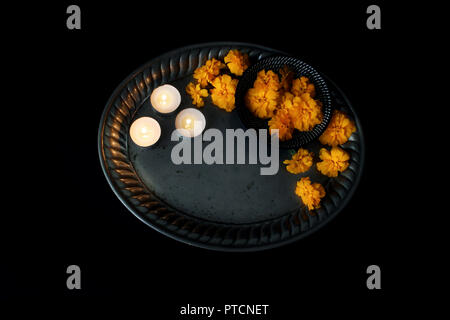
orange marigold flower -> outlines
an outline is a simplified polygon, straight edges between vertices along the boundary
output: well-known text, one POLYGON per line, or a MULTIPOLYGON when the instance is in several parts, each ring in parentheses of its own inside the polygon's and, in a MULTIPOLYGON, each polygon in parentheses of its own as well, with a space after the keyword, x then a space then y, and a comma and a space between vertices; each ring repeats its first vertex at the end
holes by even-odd
POLYGON ((213 103, 220 108, 224 109, 228 112, 231 112, 235 107, 235 94, 236 88, 238 81, 237 79, 233 79, 228 75, 222 75, 215 78, 212 82, 214 88, 210 90, 211 98, 213 103))
POLYGON ((248 90, 245 97, 245 101, 246 105, 253 114, 257 117, 265 119, 270 118, 274 115, 274 112, 277 107, 278 95, 277 91, 262 87, 252 88, 248 90))
POLYGON ((350 157, 348 153, 342 149, 338 147, 332 147, 331 152, 324 148, 321 149, 319 156, 322 161, 316 164, 317 170, 323 174, 329 177, 337 177, 338 172, 342 172, 346 170, 349 166, 349 162, 350 157))
POLYGON ((310 83, 308 78, 303 76, 301 77, 293 80, 292 83, 291 92, 296 96, 300 96, 305 93, 309 93, 311 97, 315 97, 315 88, 314 84, 310 83))
POLYGON ((257 75, 253 88, 249 89, 246 94, 245 99, 246 104, 250 111, 256 116, 264 119, 273 117, 276 109, 278 105, 280 82, 277 74, 270 70, 269 71, 261 70, 257 75))
POLYGON ((194 82, 190 82, 186 87, 186 92, 190 95, 192 99, 192 103, 198 107, 202 107, 204 106, 204 102, 203 97, 207 97, 208 96, 208 92, 206 89, 202 89, 199 83, 197 84, 192 83, 194 82))
POLYGON ((326 193, 324 188, 321 184, 317 183, 311 184, 310 177, 305 177, 297 182, 295 193, 301 198, 304 205, 306 205, 309 210, 312 210, 320 208, 320 200, 324 197, 326 193))
POLYGON ((322 144, 326 144, 333 147, 338 145, 343 144, 348 140, 352 133, 356 131, 356 127, 353 121, 348 118, 345 113, 335 110, 328 126, 324 132, 319 138, 319 140, 322 144))
POLYGON ((313 163, 313 153, 308 151, 308 150, 301 148, 292 156, 291 160, 284 160, 284 162, 283 163, 287 165, 286 168, 288 172, 295 174, 297 174, 305 172, 309 170, 313 163))
POLYGON ((202 88, 206 87, 209 82, 210 84, 219 73, 221 69, 225 67, 225 64, 224 64, 220 61, 213 58, 211 59, 206 61, 204 65, 196 69, 193 76, 198 82, 202 88))
POLYGON ((300 96, 295 96, 291 101, 287 99, 284 104, 290 106, 288 105, 292 104, 292 106, 288 108, 293 124, 294 128, 295 128, 301 131, 310 131, 316 125, 321 123, 323 117, 321 107, 320 101, 312 99, 308 93, 305 93, 300 96))
POLYGON ((267 71, 263 70, 262 70, 258 72, 257 77, 254 83, 254 88, 259 89, 264 89, 265 91, 270 90, 278 91, 280 88, 280 83, 278 75, 271 70, 267 71))
POLYGON ((278 135, 279 133, 279 140, 283 141, 288 140, 292 138, 292 134, 294 130, 289 113, 287 109, 278 109, 275 114, 269 121, 268 123, 270 130, 271 134, 273 129, 277 129, 279 130, 278 135))
POLYGON ((248 68, 249 64, 249 59, 248 54, 242 54, 240 51, 236 50, 230 50, 226 56, 224 57, 224 61, 227 65, 231 73, 232 73, 238 76, 241 76, 246 69, 248 68))
POLYGON ((279 70, 280 76, 281 74, 280 88, 285 91, 289 91, 291 90, 292 82, 294 74, 287 66, 284 66, 283 68, 279 70))

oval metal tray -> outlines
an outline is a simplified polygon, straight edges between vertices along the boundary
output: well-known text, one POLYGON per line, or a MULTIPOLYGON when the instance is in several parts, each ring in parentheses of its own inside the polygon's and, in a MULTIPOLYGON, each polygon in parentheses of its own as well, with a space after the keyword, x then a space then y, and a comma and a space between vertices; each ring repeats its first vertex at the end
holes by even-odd
MULTIPOLYGON (((168 82, 178 88, 182 96, 182 102, 177 112, 188 107, 192 107, 190 98, 185 92, 185 87, 192 79, 193 71, 209 58, 223 59, 230 49, 237 49, 248 53, 252 64, 266 57, 286 54, 276 50, 251 44, 226 42, 202 44, 178 49, 152 60, 137 69, 116 88, 107 103, 101 118, 98 136, 98 148, 101 165, 107 180, 115 194, 134 215, 154 229, 179 241, 204 248, 227 251, 253 251, 275 247, 297 240, 318 229, 335 216, 348 202, 357 186, 361 175, 364 158, 364 145, 361 125, 350 103, 338 87, 324 75, 330 94, 332 107, 346 111, 355 121, 357 130, 343 147, 351 154, 350 167, 336 178, 331 179, 322 175, 313 167, 306 173, 294 175, 287 172, 282 160, 290 158, 295 149, 280 149, 280 168, 277 174, 272 176, 259 175, 260 165, 238 164, 222 165, 218 164, 176 165, 172 163, 170 155, 174 142, 169 138, 174 128, 175 116, 161 116, 155 113, 149 101, 152 89, 168 82), (130 142, 129 128, 134 119, 142 116, 152 116, 161 124, 162 134, 158 144, 150 148, 141 148, 130 142), (327 193, 323 199, 321 209, 308 213, 294 192, 296 183, 302 176, 310 176, 312 181, 322 183, 327 193)), ((244 128, 236 109, 229 113, 216 107, 206 100, 205 106, 201 109, 207 120, 207 129, 213 127, 223 131, 227 128, 244 128)), ((317 156, 322 145, 316 140, 304 146, 317 156)))

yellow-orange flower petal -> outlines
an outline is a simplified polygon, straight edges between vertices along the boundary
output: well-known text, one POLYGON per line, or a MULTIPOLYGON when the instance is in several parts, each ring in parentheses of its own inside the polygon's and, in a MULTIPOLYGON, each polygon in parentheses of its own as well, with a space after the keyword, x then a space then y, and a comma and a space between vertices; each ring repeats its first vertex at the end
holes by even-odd
POLYGON ((283 141, 288 140, 292 138, 292 134, 294 130, 289 113, 287 109, 278 109, 275 115, 270 119, 268 123, 271 134, 272 134, 272 130, 277 129, 279 130, 278 135, 279 133, 279 140, 283 141))
POLYGON ((236 50, 230 50, 226 56, 224 57, 224 61, 227 65, 231 73, 232 73, 238 76, 241 76, 246 69, 248 68, 249 64, 249 58, 247 54, 242 54, 240 51, 236 50))
POLYGON ((313 153, 308 151, 308 150, 301 148, 292 156, 291 160, 284 160, 284 162, 283 163, 287 165, 286 168, 288 172, 295 174, 297 174, 305 172, 309 170, 313 163, 313 153))
POLYGON ((186 87, 186 92, 191 96, 193 104, 198 107, 202 107, 204 106, 204 102, 203 97, 207 97, 208 96, 208 92, 206 89, 202 89, 199 83, 195 84, 191 81, 186 87))
POLYGON ((302 76, 302 77, 293 80, 292 83, 291 92, 296 96, 300 96, 305 93, 309 93, 311 97, 315 97, 315 88, 314 84, 310 83, 309 79, 306 77, 302 76))
POLYGON ((320 208, 320 203, 321 199, 325 196, 326 192, 322 185, 318 183, 311 184, 310 177, 305 177, 297 182, 295 193, 301 198, 304 205, 310 210, 312 210, 320 208))
POLYGON ((322 135, 319 137, 319 141, 323 144, 325 144, 333 147, 339 145, 343 144, 347 142, 352 133, 356 131, 356 127, 354 122, 348 118, 346 114, 338 110, 335 110, 328 126, 322 135))
POLYGON ((336 146, 337 147, 332 147, 331 152, 324 148, 320 150, 319 156, 322 161, 316 164, 317 170, 323 174, 329 177, 337 177, 339 172, 343 172, 348 168, 349 164, 350 155, 344 150, 336 146))
POLYGON ((219 73, 221 69, 225 67, 225 64, 220 61, 213 58, 211 59, 206 61, 204 65, 196 69, 193 76, 198 82, 202 88, 205 88, 208 84, 209 82, 210 84, 219 73))
POLYGON ((295 96, 291 93, 287 91, 286 91, 281 95, 280 102, 280 108, 283 109, 287 109, 293 107, 293 100, 295 96))
POLYGON ((214 88, 210 90, 211 97, 213 104, 227 111, 227 112, 231 112, 235 107, 235 94, 236 88, 238 81, 237 79, 233 79, 228 75, 222 75, 215 78, 212 82, 214 88))

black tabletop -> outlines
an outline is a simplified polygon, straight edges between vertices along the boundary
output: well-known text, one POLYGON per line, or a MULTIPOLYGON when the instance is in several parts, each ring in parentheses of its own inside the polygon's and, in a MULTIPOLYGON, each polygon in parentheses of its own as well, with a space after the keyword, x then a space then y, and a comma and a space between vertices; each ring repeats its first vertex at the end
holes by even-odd
POLYGON ((12 41, 20 50, 21 63, 14 82, 14 100, 17 105, 8 121, 17 129, 24 117, 27 127, 7 139, 20 153, 8 149, 8 173, 16 172, 8 185, 13 196, 5 201, 14 202, 2 211, 8 221, 2 234, 4 279, 0 287, 6 297, 32 296, 55 297, 116 297, 124 295, 148 297, 148 304, 174 318, 182 304, 267 303, 272 306, 272 316, 296 314, 299 305, 312 299, 316 302, 340 299, 356 300, 368 306, 374 301, 388 303, 388 292, 399 285, 402 263, 411 249, 405 244, 407 228, 400 222, 405 216, 402 203, 396 200, 399 185, 408 174, 397 165, 404 153, 398 147, 404 137, 398 123, 405 111, 395 101, 396 82, 406 67, 399 63, 409 58, 398 51, 405 39, 393 16, 402 11, 384 4, 382 30, 369 30, 366 25, 368 2, 358 4, 313 2, 292 4, 258 4, 242 7, 237 4, 219 5, 213 11, 204 3, 180 2, 173 6, 166 2, 94 5, 86 2, 80 4, 82 15, 81 30, 68 30, 66 26, 66 4, 40 6, 35 12, 43 12, 39 27, 33 28, 35 18, 22 26, 26 35, 12 41), (253 43, 291 53, 319 69, 337 84, 351 101, 363 128, 366 147, 366 162, 359 186, 343 211, 320 230, 301 240, 279 248, 253 253, 214 252, 183 244, 154 231, 133 216, 114 195, 105 178, 98 159, 97 136, 99 121, 105 105, 113 90, 134 70, 149 60, 176 48, 210 41, 235 41, 253 43), (382 293, 366 289, 367 267, 374 264, 382 268, 384 289, 382 293), (66 286, 66 267, 73 264, 80 266, 82 273, 82 290, 68 290, 66 286))

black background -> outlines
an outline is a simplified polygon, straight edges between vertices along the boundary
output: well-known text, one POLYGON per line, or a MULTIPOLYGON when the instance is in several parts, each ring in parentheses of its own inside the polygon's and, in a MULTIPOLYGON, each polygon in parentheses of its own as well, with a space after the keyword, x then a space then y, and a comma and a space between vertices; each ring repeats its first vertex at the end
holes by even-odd
POLYGON ((202 3, 198 1, 124 2, 120 4, 94 4, 78 0, 82 14, 82 30, 66 30, 66 12, 69 2, 52 5, 36 5, 22 12, 22 20, 10 26, 11 30, 24 29, 24 36, 11 38, 25 60, 14 84, 15 100, 22 106, 13 110, 15 122, 21 114, 26 115, 27 130, 16 132, 28 142, 19 144, 20 160, 11 162, 6 171, 17 167, 23 173, 9 180, 15 209, 4 229, 1 294, 6 297, 51 297, 77 301, 81 298, 142 298, 152 311, 174 319, 181 305, 262 304, 271 304, 270 318, 300 314, 309 310, 345 309, 356 303, 372 310, 393 304, 407 281, 412 249, 408 239, 408 229, 399 223, 405 214, 396 198, 406 173, 398 169, 400 152, 395 143, 403 136, 398 126, 401 110, 393 92, 398 89, 395 79, 407 70, 408 57, 403 50, 411 36, 401 19, 406 15, 404 6, 396 8, 381 1, 375 1, 382 9, 382 30, 366 29, 366 7, 373 2, 247 2, 202 3), (102 173, 97 152, 97 132, 101 114, 108 98, 119 83, 135 69, 147 61, 170 50, 187 45, 214 41, 237 41, 254 43, 295 54, 334 80, 348 96, 361 120, 366 142, 366 163, 360 185, 347 207, 333 220, 319 231, 296 243, 263 252, 237 254, 208 251, 179 243, 152 230, 133 216, 114 195, 102 173), (69 291, 66 287, 66 267, 71 264, 80 265, 82 272, 82 291, 69 291), (366 289, 366 267, 372 264, 380 265, 382 272, 382 291, 366 289))

